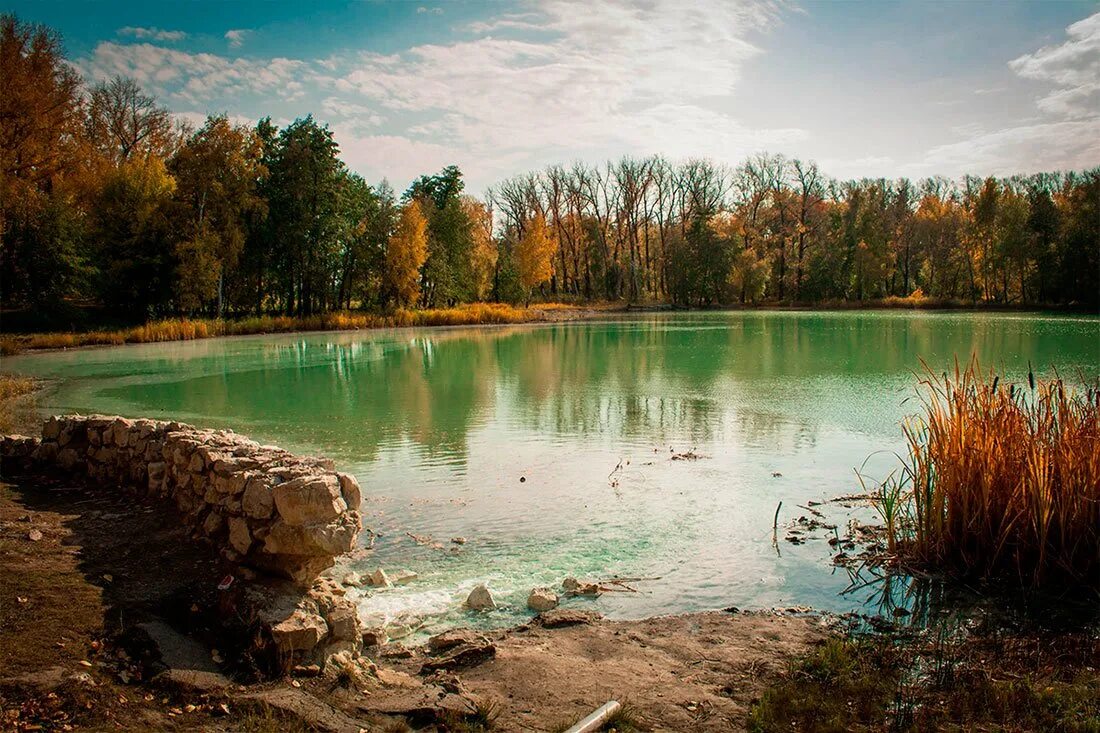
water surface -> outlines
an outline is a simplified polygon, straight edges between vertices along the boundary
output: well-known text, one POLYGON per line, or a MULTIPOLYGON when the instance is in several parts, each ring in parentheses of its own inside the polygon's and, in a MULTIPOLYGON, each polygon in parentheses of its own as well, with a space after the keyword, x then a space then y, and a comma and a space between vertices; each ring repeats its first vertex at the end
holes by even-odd
MULTIPOLYGON (((831 567, 825 540, 772 548, 772 517, 782 500, 781 524, 805 513, 799 506, 859 490, 854 468, 879 477, 896 463, 892 453, 902 447, 899 421, 915 409, 913 385, 922 360, 939 371, 973 355, 1018 381, 1029 369, 1095 378, 1100 370, 1100 318, 1038 315, 891 312, 768 312, 647 315, 604 322, 452 329, 425 329, 262 336, 71 351, 4 359, 4 369, 59 379, 45 409, 183 419, 203 426, 226 427, 293 450, 328 455, 363 483, 365 523, 378 534, 374 551, 358 568, 409 569, 421 577, 405 587, 361 595, 361 610, 372 621, 427 617, 430 629, 453 623, 508 624, 523 619, 525 593, 536 584, 557 585, 564 576, 653 578, 632 584, 638 591, 569 602, 623 618, 715 608, 807 605, 835 611, 862 607, 867 593, 846 593, 848 574, 831 567), (477 582, 487 582, 505 607, 489 615, 467 615, 460 602, 477 582), (444 549, 415 542, 407 533, 432 539, 444 549), (688 451, 703 456, 695 460, 673 460, 688 451)), ((828 507, 830 521, 844 523, 844 509, 828 507)))

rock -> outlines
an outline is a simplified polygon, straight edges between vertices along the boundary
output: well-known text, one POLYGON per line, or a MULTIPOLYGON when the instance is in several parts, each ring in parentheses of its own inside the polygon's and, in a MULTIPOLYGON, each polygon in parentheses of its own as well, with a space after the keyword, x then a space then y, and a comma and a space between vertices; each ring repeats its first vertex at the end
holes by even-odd
POLYGON ((527 607, 531 610, 542 612, 550 610, 556 607, 559 602, 558 596, 554 592, 547 588, 535 588, 531 592, 527 600, 527 607))
POLYGON ((28 532, 27 537, 28 541, 37 542, 43 540, 43 533, 37 529, 33 529, 28 532))
POLYGON ((491 593, 485 584, 480 584, 473 589, 468 596, 465 602, 465 606, 471 610, 490 610, 496 608, 496 604, 491 593))
POLYGON ((496 646, 483 637, 476 642, 463 644, 453 648, 441 657, 434 659, 430 659, 423 664, 420 670, 420 674, 431 674, 441 670, 452 670, 476 665, 494 657, 496 653, 496 646))
POLYGON ((280 516, 287 524, 297 526, 325 522, 336 518, 349 508, 341 495, 339 479, 333 474, 325 475, 301 477, 278 485, 272 491, 275 506, 280 516))
POLYGON ((434 654, 439 654, 462 645, 480 645, 490 643, 486 637, 468 628, 455 628, 428 638, 428 650, 434 654))
POLYGON ((361 639, 357 613, 355 607, 349 601, 345 600, 328 614, 325 618, 333 639, 340 641, 361 639))
POLYGON ((356 479, 351 475, 344 473, 336 473, 339 484, 342 497, 348 508, 357 510, 361 503, 361 489, 356 479))
POLYGON ((571 577, 567 577, 562 584, 564 590, 568 596, 598 596, 601 592, 599 585, 596 583, 588 581, 580 581, 571 577))
POLYGON ((362 631, 361 638, 363 646, 367 647, 384 645, 387 642, 388 638, 384 630, 380 628, 373 628, 362 631))
POLYGON ((451 538, 451 542, 457 545, 464 545, 467 541, 465 537, 458 536, 460 537, 455 537, 451 538))
POLYGON ((353 587, 359 587, 363 585, 363 578, 358 572, 350 571, 343 575, 341 581, 343 585, 353 587))
POLYGON ((393 585, 387 573, 382 568, 378 568, 369 575, 371 586, 389 588, 393 585))
POLYGON ((321 667, 316 664, 308 664, 306 665, 295 665, 290 671, 291 676, 296 677, 305 677, 309 678, 321 676, 321 667))
POLYGON ((280 653, 287 654, 297 651, 311 651, 328 632, 328 626, 322 617, 303 609, 297 609, 286 619, 272 626, 271 631, 272 637, 280 653))
POLYGON ((245 514, 255 519, 266 519, 270 517, 273 511, 274 503, 272 492, 262 479, 254 478, 247 483, 242 500, 242 508, 245 514))
POLYGON ((247 554, 252 544, 252 540, 246 519, 238 517, 232 517, 228 520, 229 532, 229 542, 233 550, 243 555, 247 554))
POLYGON ((381 656, 385 658, 392 658, 407 659, 414 656, 414 652, 404 645, 405 644, 397 643, 389 644, 383 647, 380 652, 381 656))
POLYGON ((223 526, 223 518, 219 512, 215 511, 211 511, 207 516, 203 523, 202 528, 203 533, 207 536, 215 535, 223 526))
POLYGON ((557 608, 539 614, 535 619, 537 623, 545 628, 555 628, 592 623, 602 618, 602 615, 596 612, 557 608))
POLYGON ((410 582, 418 578, 418 574, 407 570, 399 570, 389 576, 390 582, 394 585, 402 585, 410 582))

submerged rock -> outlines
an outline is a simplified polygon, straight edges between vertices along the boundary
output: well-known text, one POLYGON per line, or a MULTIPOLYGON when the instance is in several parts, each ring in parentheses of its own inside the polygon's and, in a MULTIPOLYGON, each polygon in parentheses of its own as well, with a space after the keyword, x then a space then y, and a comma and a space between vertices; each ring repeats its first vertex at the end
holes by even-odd
POLYGON ((562 584, 563 589, 568 596, 596 596, 600 595, 600 588, 598 583, 587 581, 580 581, 572 577, 566 577, 562 584))
POLYGON ((496 604, 491 593, 485 584, 480 584, 472 590, 466 600, 465 604, 468 609, 475 610, 490 610, 496 608, 496 604))
POLYGON ((395 572, 388 578, 393 585, 400 585, 408 583, 418 578, 418 574, 414 572, 406 570, 400 570, 395 572))
POLYGON ((539 612, 547 611, 554 608, 558 605, 559 601, 558 595, 548 588, 535 588, 530 593, 527 600, 527 607, 531 610, 539 612))

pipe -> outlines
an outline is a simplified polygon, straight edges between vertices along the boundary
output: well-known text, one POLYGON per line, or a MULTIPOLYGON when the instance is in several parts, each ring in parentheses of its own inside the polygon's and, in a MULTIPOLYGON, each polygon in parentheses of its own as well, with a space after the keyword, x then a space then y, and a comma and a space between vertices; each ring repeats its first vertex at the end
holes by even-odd
POLYGON ((617 701, 611 700, 600 707, 567 730, 566 733, 593 733, 598 730, 610 717, 620 710, 621 704, 617 701))

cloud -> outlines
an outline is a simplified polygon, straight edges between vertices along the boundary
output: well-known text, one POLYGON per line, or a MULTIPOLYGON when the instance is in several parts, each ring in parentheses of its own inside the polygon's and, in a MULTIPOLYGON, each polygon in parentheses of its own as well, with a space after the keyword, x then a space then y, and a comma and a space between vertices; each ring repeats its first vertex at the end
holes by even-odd
MULTIPOLYGON (((220 114, 215 112, 181 111, 183 112, 173 112, 172 115, 175 120, 190 126, 192 129, 197 130, 205 124, 207 119, 210 114, 220 114)), ((257 121, 246 116, 234 114, 227 114, 228 120, 232 125, 254 127, 257 121)))
POLYGON ((252 31, 247 29, 234 29, 226 31, 224 38, 228 41, 231 48, 239 48, 243 43, 246 37, 251 34, 252 31))
POLYGON ((1068 40, 1058 45, 1044 47, 1032 53, 1026 54, 1009 62, 1009 67, 1021 77, 1051 83, 1057 88, 1038 100, 1038 106, 1043 112, 1066 118, 1079 118, 1096 117, 1100 108, 1100 11, 1066 28, 1068 40))
POLYGON ((1054 170, 1080 170, 1100 163, 1100 115, 1088 120, 1076 120, 1015 126, 976 135, 963 141, 937 146, 926 153, 921 163, 912 167, 911 174, 926 175, 950 171, 969 172, 984 175, 1007 176, 1054 170))
POLYGON ((590 147, 613 147, 626 152, 675 148, 705 154, 737 157, 764 143, 785 141, 802 133, 792 130, 747 131, 729 114, 715 111, 736 90, 744 64, 761 52, 749 39, 776 24, 780 10, 775 4, 745 0, 737 2, 714 1, 686 4, 666 0, 640 5, 550 0, 533 13, 511 14, 465 28, 474 39, 418 46, 394 55, 362 54, 337 78, 336 87, 394 111, 433 116, 436 122, 447 121, 430 129, 462 148, 490 153, 575 148, 579 140, 590 147), (541 38, 517 37, 513 32, 539 27, 541 38))
POLYGON ((188 34, 182 31, 174 31, 164 30, 153 27, 138 27, 128 26, 117 29, 116 33, 121 36, 127 36, 143 40, 152 40, 170 42, 175 42, 183 40, 187 38, 188 34))
POLYGON ((306 62, 284 58, 275 58, 262 60, 234 59, 207 53, 194 54, 145 43, 137 44, 123 44, 101 41, 90 56, 77 62, 77 67, 89 78, 95 80, 121 75, 135 79, 141 85, 166 97, 179 99, 192 105, 204 104, 217 97, 234 97, 246 93, 275 95, 285 100, 299 99, 305 94, 305 86, 313 77, 312 66, 306 62))
POLYGON ((444 13, 444 9, 441 7, 432 7, 420 6, 416 9, 416 13, 419 14, 442 15, 444 13))

